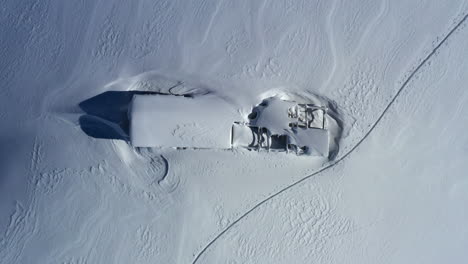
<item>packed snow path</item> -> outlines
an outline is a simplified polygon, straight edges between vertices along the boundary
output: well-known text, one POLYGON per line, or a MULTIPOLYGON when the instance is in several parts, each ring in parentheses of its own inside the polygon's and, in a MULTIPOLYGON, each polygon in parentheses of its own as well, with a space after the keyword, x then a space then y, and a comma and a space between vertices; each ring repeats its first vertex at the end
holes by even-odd
POLYGON ((333 167, 343 161, 363 143, 377 126, 384 116, 413 78, 428 61, 440 50, 441 46, 447 42, 452 34, 454 34, 466 21, 468 17, 466 13, 461 19, 445 36, 435 47, 409 75, 407 79, 403 83, 394 96, 364 136, 350 150, 343 154, 339 158, 332 162, 327 166, 322 168, 316 172, 306 176, 299 180, 287 186, 263 200, 247 211, 231 223, 206 245, 196 256, 192 263, 193 264, 197 263, 198 261, 209 248, 219 240, 222 236, 246 217, 267 202, 275 197, 310 178, 323 172, 333 167))

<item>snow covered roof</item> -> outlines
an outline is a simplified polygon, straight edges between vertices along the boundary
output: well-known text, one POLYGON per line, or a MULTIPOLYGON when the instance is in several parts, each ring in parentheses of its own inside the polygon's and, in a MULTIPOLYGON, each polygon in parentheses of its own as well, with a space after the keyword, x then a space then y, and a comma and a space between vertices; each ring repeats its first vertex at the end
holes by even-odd
POLYGON ((220 98, 210 95, 206 95, 193 98, 189 97, 165 95, 134 95, 129 113, 130 123, 130 137, 132 145, 136 147, 177 147, 200 148, 231 148, 231 131, 233 122, 240 118, 236 111, 220 98))

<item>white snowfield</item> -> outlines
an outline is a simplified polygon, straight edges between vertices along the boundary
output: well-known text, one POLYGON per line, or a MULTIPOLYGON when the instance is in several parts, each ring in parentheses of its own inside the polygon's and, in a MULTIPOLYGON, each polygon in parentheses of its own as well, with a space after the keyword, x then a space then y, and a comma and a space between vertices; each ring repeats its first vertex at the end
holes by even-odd
POLYGON ((295 1, 209 1, 154 0, 128 1, 3 0, 0 7, 0 264, 45 263, 76 264, 99 263, 404 263, 468 263, 468 232, 468 89, 468 1, 405 0, 295 1), (233 114, 245 117, 264 99, 276 93, 288 93, 327 99, 327 112, 335 121, 336 137, 330 136, 328 157, 305 158, 276 152, 208 149, 166 150, 133 147, 128 136, 127 108, 136 91, 182 94, 212 92, 234 109, 233 114))

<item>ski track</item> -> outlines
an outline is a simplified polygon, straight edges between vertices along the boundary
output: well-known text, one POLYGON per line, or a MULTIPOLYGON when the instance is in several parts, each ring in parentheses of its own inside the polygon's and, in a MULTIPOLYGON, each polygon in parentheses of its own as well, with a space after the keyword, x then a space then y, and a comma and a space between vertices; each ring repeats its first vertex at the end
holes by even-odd
POLYGON ((377 126, 402 92, 425 64, 436 54, 443 44, 445 44, 449 37, 460 28, 468 18, 468 14, 465 13, 455 26, 445 35, 432 50, 418 65, 415 69, 411 71, 396 93, 384 109, 377 119, 370 127, 366 133, 353 147, 340 158, 326 166, 311 174, 306 176, 299 180, 287 186, 263 200, 244 213, 219 233, 197 254, 192 262, 194 264, 198 262, 198 261, 210 247, 216 243, 224 234, 246 217, 267 202, 283 193, 284 192, 296 186, 310 178, 323 172, 333 167, 343 161, 361 145, 369 136, 377 126))
MULTIPOLYGON (((208 24, 203 34, 203 36, 199 44, 199 47, 203 46, 206 42, 210 33, 215 20, 218 16, 219 12, 221 8, 220 7, 224 4, 224 0, 219 0, 221 1, 217 1, 215 8, 215 9, 211 14, 209 19, 208 24)), ((200 12, 203 10, 198 10, 197 14, 195 15, 202 17, 203 17, 203 12, 200 12)), ((203 3, 207 4, 206 2, 203 3)))
POLYGON ((170 12, 164 12, 164 10, 170 10, 174 8, 172 2, 164 0, 165 1, 157 1, 150 7, 142 6, 139 11, 140 13, 142 8, 146 8, 152 12, 151 19, 149 19, 141 22, 144 23, 136 25, 135 32, 135 36, 131 39, 134 39, 132 46, 133 53, 132 57, 136 59, 141 59, 150 54, 155 54, 160 51, 161 47, 166 40, 166 38, 162 29, 164 28, 174 20, 174 17, 170 15, 170 12))
MULTIPOLYGON (((35 207, 37 207, 36 194, 35 196, 36 187, 33 182, 28 182, 28 192, 30 195, 27 202, 27 206, 23 205, 20 201, 15 201, 15 210, 11 213, 7 227, 0 240, 0 261, 7 261, 3 263, 19 263, 23 251, 30 238, 38 232, 38 224, 35 207), (11 248, 17 248, 18 250, 14 251, 8 250, 11 248)), ((32 174, 32 178, 34 179, 38 173, 38 169, 42 158, 42 144, 38 141, 38 137, 36 135, 33 145, 29 169, 29 173, 32 174)))
POLYGON ((363 33, 356 46, 357 48, 352 53, 352 57, 354 57, 359 49, 360 51, 359 47, 362 47, 364 41, 369 39, 369 35, 388 13, 389 9, 389 0, 384 0, 386 1, 382 1, 378 14, 374 17, 366 27, 366 28, 363 33))
MULTIPOLYGON (((109 222, 112 220, 104 218, 108 217, 109 208, 110 208, 104 196, 104 192, 96 192, 96 198, 93 205, 93 213, 86 217, 84 219, 77 227, 78 233, 84 235, 77 236, 69 243, 63 245, 63 247, 54 249, 53 251, 49 253, 50 258, 55 260, 55 263, 72 264, 81 264, 90 263, 88 260, 93 250, 99 247, 99 242, 101 238, 103 228, 100 221, 109 222), (74 251, 78 248, 87 253, 85 256, 74 256, 74 251), (88 235, 92 233, 92 237, 88 235)), ((68 169, 71 172, 67 176, 73 175, 82 182, 89 180, 94 180, 96 175, 104 176, 108 169, 106 161, 102 161, 102 162, 92 166, 78 170, 68 169)), ((74 195, 75 195, 83 190, 76 189, 75 192, 71 193, 69 199, 73 199, 74 195)), ((77 219, 72 219, 72 221, 80 221, 77 219)), ((91 187, 86 191, 92 191, 91 187)))
POLYGON ((167 234, 158 232, 150 225, 140 225, 137 229, 134 235, 136 238, 136 248, 138 249, 136 255, 137 263, 150 263, 152 259, 156 258, 165 250, 157 242, 161 240, 168 240, 167 234))
POLYGON ((256 34, 254 35, 259 37, 258 38, 260 45, 259 50, 260 54, 259 54, 258 58, 264 58, 265 56, 265 43, 264 28, 262 25, 262 21, 264 21, 264 12, 266 4, 266 0, 262 1, 258 9, 255 24, 255 28, 256 34))
POLYGON ((87 264, 88 262, 85 257, 80 257, 74 258, 76 257, 72 257, 66 261, 60 263, 63 264, 87 264))
MULTIPOLYGON (((57 102, 61 102, 63 96, 70 87, 77 79, 81 77, 82 69, 88 67, 84 61, 88 56, 85 45, 80 45, 80 50, 76 52, 78 53, 78 58, 71 69, 69 78, 62 85, 57 87, 57 89, 52 89, 48 96, 44 97, 44 103, 42 104, 42 108, 40 112, 40 119, 48 116, 50 112, 57 102)), ((82 43, 88 43, 91 37, 91 32, 93 32, 89 29, 97 23, 96 18, 98 17, 96 13, 99 10, 96 8, 102 0, 97 0, 91 11, 91 15, 88 21, 81 21, 86 25, 83 36, 82 43)))
POLYGON ((328 76, 323 85, 320 86, 323 86, 321 87, 326 89, 328 85, 329 85, 335 74, 337 66, 337 51, 335 43, 335 36, 333 27, 332 22, 332 17, 334 17, 336 9, 337 1, 333 1, 333 2, 326 20, 326 26, 328 38, 328 41, 330 46, 332 58, 332 67, 328 76))
MULTIPOLYGON (((29 241, 40 232, 39 226, 40 220, 36 212, 41 208, 40 202, 37 198, 39 194, 50 195, 54 193, 58 186, 65 177, 72 178, 79 178, 83 181, 96 175, 105 174, 107 167, 105 160, 101 163, 81 169, 75 169, 67 168, 41 172, 43 169, 41 166, 44 155, 43 144, 36 135, 30 155, 30 162, 27 173, 32 174, 27 186, 29 195, 26 202, 15 201, 15 208, 9 217, 9 221, 0 241, 0 263, 20 263, 25 260, 22 259, 24 250, 29 241), (19 249, 12 252, 11 248, 19 249)), ((84 235, 58 252, 50 252, 54 259, 63 259, 65 252, 77 247, 87 248, 87 241, 97 242, 91 239, 86 235, 84 235)), ((82 234, 88 234, 85 230, 92 230, 98 223, 109 207, 103 208, 99 206, 97 211, 99 212, 90 217, 80 230, 82 234)), ((65 261, 56 263, 87 263, 88 257, 80 257, 76 258, 72 257, 65 261)), ((100 230, 96 230, 88 233, 95 233, 100 230)), ((97 205, 101 205, 98 201, 97 205)))

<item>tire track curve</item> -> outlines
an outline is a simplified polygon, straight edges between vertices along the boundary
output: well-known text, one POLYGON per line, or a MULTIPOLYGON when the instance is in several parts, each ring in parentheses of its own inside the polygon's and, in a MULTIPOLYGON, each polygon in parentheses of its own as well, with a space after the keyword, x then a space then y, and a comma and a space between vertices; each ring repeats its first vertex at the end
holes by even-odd
POLYGON ((215 237, 197 254, 191 264, 196 264, 209 248, 214 244, 228 231, 234 226, 249 215, 251 213, 270 200, 308 179, 329 169, 340 163, 344 160, 362 144, 367 139, 383 118, 393 104, 414 77, 420 70, 440 49, 453 34, 465 23, 468 18, 468 13, 465 13, 457 23, 453 27, 424 58, 408 76, 399 88, 396 93, 384 109, 377 119, 371 126, 364 136, 347 152, 343 156, 326 166, 311 174, 306 176, 299 180, 287 186, 275 193, 269 196, 244 213, 234 221, 231 223, 215 237))

